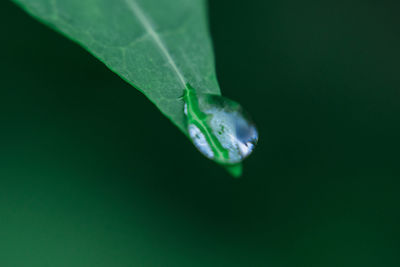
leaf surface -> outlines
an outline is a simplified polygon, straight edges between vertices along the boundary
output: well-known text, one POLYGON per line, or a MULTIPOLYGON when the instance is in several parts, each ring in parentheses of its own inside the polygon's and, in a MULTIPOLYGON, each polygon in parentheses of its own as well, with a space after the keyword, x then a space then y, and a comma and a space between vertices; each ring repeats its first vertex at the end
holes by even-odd
POLYGON ((201 93, 221 94, 216 80, 214 58, 207 22, 206 9, 206 4, 204 0, 12 0, 29 13, 54 29, 80 44, 101 61, 109 68, 141 92, 158 107, 160 111, 185 133, 182 95, 187 82, 201 93))

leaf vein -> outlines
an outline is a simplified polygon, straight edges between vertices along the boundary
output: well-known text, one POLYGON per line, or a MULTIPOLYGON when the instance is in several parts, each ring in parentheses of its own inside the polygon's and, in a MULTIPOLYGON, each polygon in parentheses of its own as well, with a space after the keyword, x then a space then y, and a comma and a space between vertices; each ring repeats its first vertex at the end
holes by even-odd
POLYGON ((177 76, 179 80, 182 84, 185 89, 186 86, 186 82, 181 71, 180 70, 173 59, 170 53, 161 39, 159 35, 154 29, 154 27, 146 16, 142 9, 139 6, 135 0, 124 0, 130 9, 136 16, 141 24, 151 37, 154 42, 161 52, 165 57, 177 76))

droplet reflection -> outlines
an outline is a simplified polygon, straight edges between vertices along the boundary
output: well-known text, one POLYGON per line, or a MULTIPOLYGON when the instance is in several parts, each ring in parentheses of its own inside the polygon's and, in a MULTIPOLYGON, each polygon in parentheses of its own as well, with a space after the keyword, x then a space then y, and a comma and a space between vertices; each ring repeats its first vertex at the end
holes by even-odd
POLYGON ((204 155, 208 158, 224 164, 234 164, 238 163, 251 154, 254 149, 258 139, 258 133, 255 125, 239 104, 222 96, 205 94, 203 95, 198 95, 190 90, 184 97, 185 103, 185 113, 187 120, 189 134, 194 144, 199 150, 204 155))

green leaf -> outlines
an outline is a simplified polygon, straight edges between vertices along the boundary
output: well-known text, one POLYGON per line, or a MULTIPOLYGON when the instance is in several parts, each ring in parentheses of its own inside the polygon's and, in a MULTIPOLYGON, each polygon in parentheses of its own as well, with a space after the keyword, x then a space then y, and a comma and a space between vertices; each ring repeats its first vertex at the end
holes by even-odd
POLYGON ((81 45, 121 77, 141 92, 159 108, 161 112, 185 133, 182 96, 186 83, 190 83, 197 91, 207 93, 220 94, 219 87, 216 79, 213 53, 207 23, 206 5, 204 0, 55 0, 13 0, 29 13, 43 22, 81 45))
MULTIPOLYGON (((85 48, 119 76, 140 91, 157 106, 159 110, 175 124, 184 134, 188 135, 185 125, 182 98, 186 85, 189 84, 195 88, 198 93, 207 93, 220 95, 220 90, 216 79, 214 58, 207 21, 206 0, 12 0, 33 16, 52 28, 78 43, 85 48)), ((235 176, 240 175, 242 169, 236 167, 235 176)))

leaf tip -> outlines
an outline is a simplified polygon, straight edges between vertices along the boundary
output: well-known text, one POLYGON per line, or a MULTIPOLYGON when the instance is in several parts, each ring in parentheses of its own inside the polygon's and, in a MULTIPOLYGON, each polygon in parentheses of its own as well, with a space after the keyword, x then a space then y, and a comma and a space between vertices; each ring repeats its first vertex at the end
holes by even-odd
POLYGON ((228 172, 231 175, 235 178, 240 178, 243 172, 243 169, 242 164, 238 163, 240 164, 230 165, 226 165, 224 166, 225 168, 228 172))

